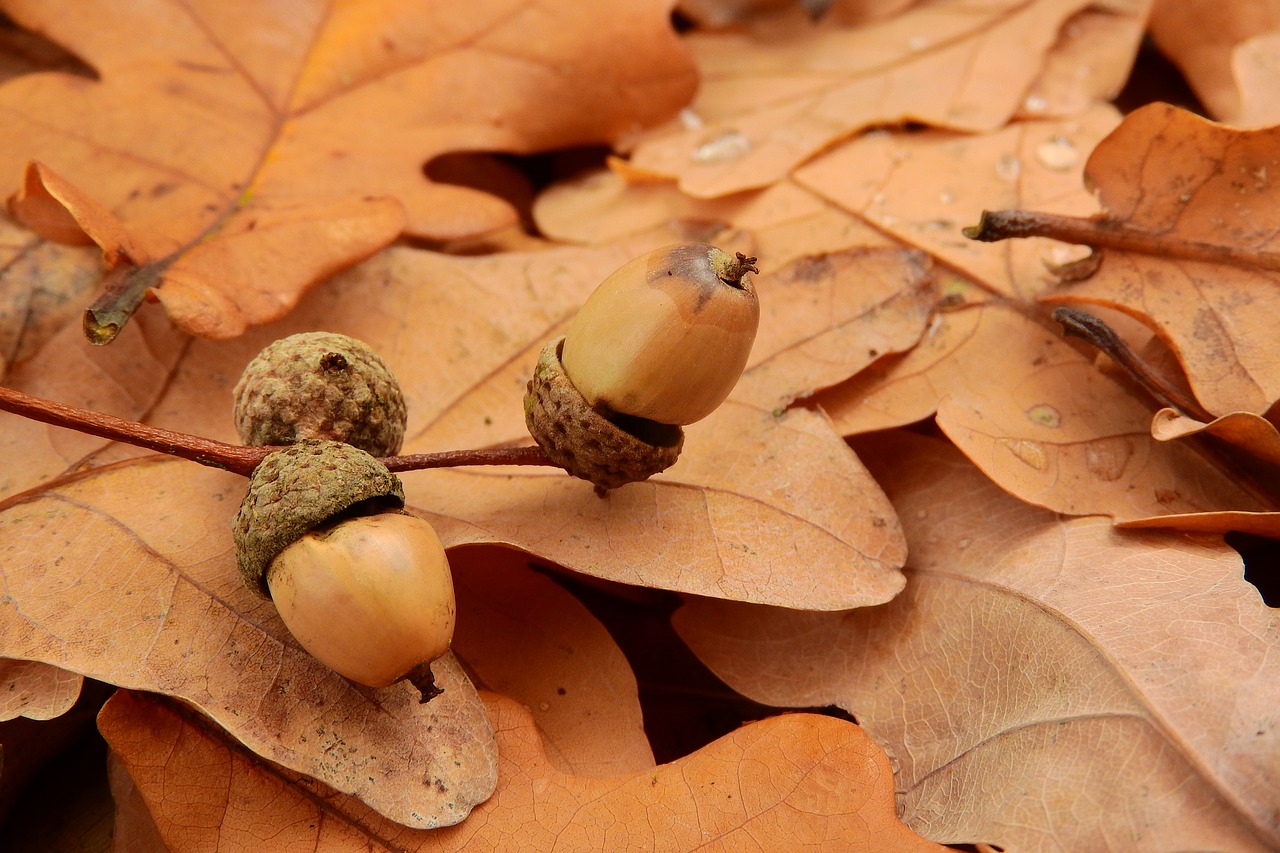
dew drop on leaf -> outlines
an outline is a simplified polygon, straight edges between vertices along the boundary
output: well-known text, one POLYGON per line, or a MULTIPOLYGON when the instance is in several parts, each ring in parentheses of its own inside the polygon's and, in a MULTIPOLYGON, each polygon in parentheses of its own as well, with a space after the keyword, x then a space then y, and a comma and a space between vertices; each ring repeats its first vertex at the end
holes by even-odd
POLYGON ((699 144, 694 150, 691 156, 694 162, 702 164, 719 163, 739 158, 749 152, 751 148, 750 140, 743 134, 736 130, 726 130, 699 144))
POLYGON ((1054 135, 1036 148, 1036 158, 1045 167, 1055 171, 1064 171, 1070 169, 1078 162, 1080 154, 1075 144, 1065 137, 1060 135, 1054 135))
POLYGON ((1021 173, 1021 159, 1016 155, 1007 153, 1000 157, 996 164, 995 169, 997 176, 1003 180, 1010 182, 1016 181, 1019 177, 1021 173))

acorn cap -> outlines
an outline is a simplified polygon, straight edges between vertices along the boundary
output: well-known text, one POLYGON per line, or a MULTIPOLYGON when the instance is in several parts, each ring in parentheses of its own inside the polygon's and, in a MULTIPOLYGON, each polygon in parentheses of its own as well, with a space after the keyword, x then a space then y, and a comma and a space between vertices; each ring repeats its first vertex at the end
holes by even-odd
POLYGON ((343 441, 379 457, 395 455, 402 445, 408 413, 399 383, 380 357, 364 342, 339 333, 305 332, 282 338, 265 347, 246 367, 234 390, 234 420, 242 442, 249 445, 287 445, 304 438, 343 441))
POLYGON ((337 441, 305 440, 267 455, 252 473, 247 494, 232 526, 238 564, 246 584, 261 596, 270 597, 265 578, 266 571, 276 556, 306 533, 367 509, 403 508, 404 498, 401 481, 380 462, 362 450, 337 441))
POLYGON ((675 464, 682 447, 684 435, 680 427, 627 416, 616 416, 613 421, 591 408, 564 372, 560 355, 565 338, 560 338, 544 347, 524 400, 526 422, 532 436, 550 459, 571 474, 594 483, 599 491, 643 480, 675 464))

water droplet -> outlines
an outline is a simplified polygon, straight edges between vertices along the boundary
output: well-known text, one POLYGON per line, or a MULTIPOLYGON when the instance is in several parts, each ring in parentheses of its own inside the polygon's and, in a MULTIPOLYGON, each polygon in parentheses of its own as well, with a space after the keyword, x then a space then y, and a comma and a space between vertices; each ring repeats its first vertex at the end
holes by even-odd
POLYGON ((1048 102, 1043 96, 1032 94, 1025 99, 1023 105, 1024 110, 1029 113, 1036 114, 1045 112, 1048 106, 1048 102))
POLYGON ((882 206, 886 204, 887 200, 886 196, 882 193, 877 193, 872 199, 872 203, 878 206, 882 206))
POLYGON ((684 108, 679 114, 679 121, 683 128, 688 129, 697 129, 703 127, 703 122, 700 116, 691 108, 684 108))
POLYGON ((1023 439, 1001 439, 1000 442, 1020 461, 1038 471, 1045 471, 1048 467, 1048 459, 1041 443, 1023 439))
POLYGON ((723 162, 739 158, 750 151, 751 147, 750 140, 739 131, 730 129, 722 132, 696 146, 691 156, 694 162, 706 164, 723 162))
POLYGON ((1065 171, 1075 166, 1079 159, 1079 152, 1072 141, 1061 135, 1055 135, 1036 148, 1036 158, 1044 166, 1055 171, 1065 171))
POLYGON ((1053 406, 1046 404, 1039 404, 1026 409, 1026 415, 1031 422, 1041 426, 1052 428, 1058 428, 1061 424, 1061 416, 1059 411, 1053 406))
POLYGON ((952 204, 955 200, 954 194, 948 190, 943 190, 939 195, 939 201, 944 204, 952 204))
POLYGON ((1017 155, 1009 153, 1005 153, 997 162, 995 169, 997 176, 1004 180, 1011 182, 1015 181, 1020 177, 1021 169, 1021 160, 1017 155))
POLYGON ((1134 451, 1129 439, 1121 437, 1109 437, 1090 442, 1086 447, 1086 466, 1090 472, 1103 481, 1114 482, 1122 476, 1134 451))
POLYGON ((540 702, 539 705, 540 710, 544 712, 548 711, 550 707, 550 704, 546 702, 540 702))

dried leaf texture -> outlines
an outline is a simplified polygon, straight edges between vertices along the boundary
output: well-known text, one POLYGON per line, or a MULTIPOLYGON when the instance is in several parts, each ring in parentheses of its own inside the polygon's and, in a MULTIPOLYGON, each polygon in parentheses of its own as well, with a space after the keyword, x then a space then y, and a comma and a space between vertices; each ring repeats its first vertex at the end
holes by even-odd
POLYGON ((1256 0, 1224 4, 1198 0, 1157 0, 1153 7, 1150 25, 1151 36, 1160 50, 1176 64, 1212 117, 1238 127, 1264 127, 1280 123, 1280 93, 1276 86, 1280 65, 1276 61, 1280 26, 1280 4, 1272 0, 1256 0))
MULTIPOLYGON (((976 6, 955 0, 915 4, 900 15, 859 27, 812 27, 783 35, 693 34, 688 41, 704 77, 687 127, 652 133, 634 151, 632 162, 641 169, 678 178, 682 190, 695 197, 713 197, 772 184, 817 152, 869 126, 914 121, 962 131, 993 131, 1026 105, 1041 113, 1050 106, 1044 95, 1024 105, 1028 91, 1039 79, 1065 22, 1090 4, 1071 0, 1009 0, 976 6)), ((1077 62, 1056 79, 1060 88, 1075 76, 1075 85, 1091 92, 1096 85, 1087 75, 1076 75, 1077 62)), ((1109 4, 1113 13, 1143 20, 1147 2, 1109 4)), ((1130 30, 1130 56, 1139 34, 1136 26, 1130 30)))
POLYGON ((1239 557, 1215 539, 1118 532, 1098 518, 1067 520, 1024 505, 1001 493, 945 443, 916 436, 889 434, 860 444, 903 516, 912 552, 909 591, 885 608, 835 616, 694 600, 676 616, 677 629, 703 659, 735 688, 759 700, 783 704, 837 703, 853 712, 899 763, 897 785, 908 826, 939 841, 984 841, 1017 850, 1272 850, 1280 839, 1276 802, 1280 748, 1276 661, 1280 619, 1242 578, 1239 557))
MULTIPOLYGON (((812 609, 841 609, 883 602, 902 589, 898 567, 905 558, 897 520, 879 488, 822 414, 800 409, 784 412, 734 397, 709 418, 689 428, 681 459, 663 475, 596 497, 590 485, 551 468, 462 468, 406 474, 404 481, 410 505, 430 514, 446 545, 507 544, 582 573, 626 583, 812 609)), ((229 391, 239 371, 266 342, 302 329, 325 328, 361 338, 381 354, 403 386, 411 419, 404 452, 529 443, 521 400, 539 350, 556 336, 599 280, 652 245, 628 243, 601 249, 560 249, 468 259, 401 249, 388 251, 316 291, 289 320, 227 344, 194 343, 152 422, 210 436, 230 438, 229 391)), ((822 315, 788 327, 793 342, 829 329, 830 319, 822 315)), ((913 266, 885 262, 902 285, 915 283, 913 266)), ((763 303, 771 300, 767 276, 757 282, 763 303)))
MULTIPOLYGON (((1129 387, 1103 373, 1054 331, 1006 305, 988 304, 949 311, 939 316, 919 346, 902 356, 885 359, 851 381, 816 397, 841 432, 852 434, 904 425, 935 414, 938 426, 996 484, 1026 502, 1071 515, 1106 514, 1122 522, 1157 516, 1176 526, 1176 516, 1228 509, 1255 513, 1267 509, 1234 478, 1191 445, 1158 441, 1150 435, 1151 410, 1129 387)), ((1215 530, 1231 529, 1224 517, 1215 530)))
POLYGON ((450 656, 433 667, 444 693, 429 704, 419 704, 417 691, 405 683, 378 691, 357 688, 316 662, 292 640, 270 605, 242 586, 227 532, 244 487, 242 479, 176 460, 151 457, 99 470, 5 502, 0 517, 0 559, 4 587, 0 655, 41 661, 123 687, 164 693, 190 702, 263 757, 357 795, 379 812, 412 826, 436 826, 456 822, 492 793, 497 769, 492 740, 482 706, 468 680, 450 656))
POLYGON ((1211 412, 1222 415, 1237 411, 1264 413, 1280 396, 1280 355, 1271 344, 1275 317, 1280 315, 1277 275, 1250 259, 1254 253, 1275 253, 1279 245, 1273 212, 1280 201, 1273 160, 1280 129, 1241 131, 1217 125, 1168 105, 1152 104, 1135 112, 1093 150, 1084 173, 1087 183, 1095 189, 1108 219, 1156 238, 1170 249, 1151 253, 1107 249, 1100 269, 1086 281, 1068 287, 1054 299, 1098 303, 1121 310, 1152 324, 1176 351, 1197 398, 1211 412), (1176 252, 1183 243, 1221 247, 1223 263, 1178 258, 1176 252))
POLYGON ((378 846, 417 851, 480 849, 568 851, 589 850, 697 850, 792 849, 942 851, 902 826, 894 816, 889 760, 858 727, 830 718, 794 715, 753 723, 676 763, 633 774, 597 779, 563 775, 550 768, 527 712, 500 696, 489 697, 502 763, 500 791, 462 825, 432 832, 413 832, 359 813, 342 796, 305 797, 227 742, 189 725, 167 708, 137 694, 121 693, 105 708, 99 725, 151 810, 165 842, 183 849, 204 845, 247 843, 265 838, 310 849, 353 849, 378 846), (204 819, 191 821, 194 800, 204 819), (188 792, 181 802, 171 794, 176 789, 188 792))
MULTIPOLYGON (((585 9, 573 3, 416 4, 391 0, 353 5, 143 1, 98 17, 70 3, 11 0, 3 8, 14 20, 48 35, 94 67, 97 80, 57 72, 19 76, 0 87, 0 101, 9 117, 0 136, 0 173, 16 183, 26 162, 38 159, 82 197, 51 191, 110 258, 120 250, 155 281, 161 301, 183 329, 218 338, 282 316, 311 284, 379 250, 402 232, 437 239, 475 235, 513 222, 509 205, 483 192, 426 180, 421 167, 435 156, 459 150, 533 151, 607 141, 668 116, 691 97, 694 69, 667 22, 669 4, 652 0, 585 9)), ((35 188, 14 209, 34 227, 50 221, 29 211, 44 197, 35 188)))
POLYGON ((73 706, 80 695, 83 678, 78 674, 32 660, 0 660, 0 697, 4 698, 0 710, 0 721, 6 721, 20 716, 35 720, 48 720, 61 716, 73 706))

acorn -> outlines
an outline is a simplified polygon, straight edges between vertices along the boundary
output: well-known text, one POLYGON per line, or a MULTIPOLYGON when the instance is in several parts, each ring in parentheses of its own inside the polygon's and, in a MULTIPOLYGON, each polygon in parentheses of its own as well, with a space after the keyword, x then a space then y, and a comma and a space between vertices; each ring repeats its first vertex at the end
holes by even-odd
POLYGON ((294 638, 319 661, 350 680, 371 687, 383 687, 409 677, 428 700, 435 691, 429 664, 450 649, 457 611, 446 551, 429 523, 405 512, 402 486, 398 478, 370 454, 342 442, 305 440, 269 454, 254 471, 233 526, 238 565, 246 584, 258 594, 270 598, 294 638))
POLYGON ((345 335, 326 332, 305 332, 279 339, 266 347, 248 364, 234 390, 234 420, 242 442, 248 445, 289 445, 303 438, 343 441, 378 457, 396 455, 401 447, 407 423, 407 408, 399 384, 382 359, 365 343, 345 335))
POLYGON ((599 492, 650 477, 675 463, 683 444, 683 426, 699 421, 717 408, 731 392, 747 362, 759 323, 759 303, 748 272, 758 273, 754 259, 705 244, 695 243, 663 247, 634 259, 606 278, 585 302, 563 338, 546 345, 525 396, 526 424, 548 457, 575 476, 594 482, 599 492))

